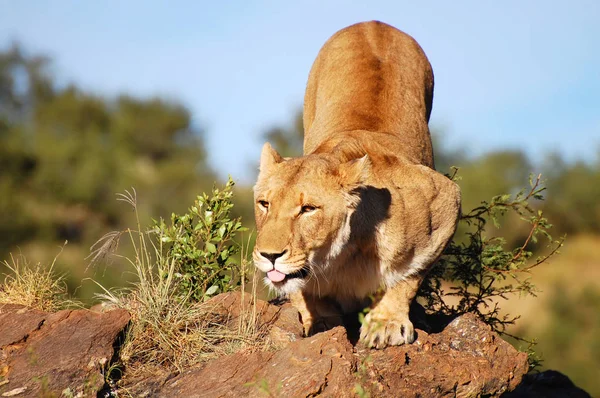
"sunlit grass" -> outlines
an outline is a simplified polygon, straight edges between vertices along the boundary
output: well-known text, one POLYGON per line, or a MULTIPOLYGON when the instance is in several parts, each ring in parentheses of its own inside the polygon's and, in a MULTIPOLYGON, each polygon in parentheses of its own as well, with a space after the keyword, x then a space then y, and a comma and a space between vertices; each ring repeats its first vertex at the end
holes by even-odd
MULTIPOLYGON (((126 370, 126 379, 131 380, 144 379, 150 376, 181 371, 208 360, 242 350, 260 350, 269 348, 266 325, 260 325, 255 303, 257 283, 253 283, 250 292, 245 292, 245 282, 251 266, 254 280, 256 279, 254 267, 246 260, 248 245, 244 245, 241 257, 241 297, 235 323, 231 314, 220 305, 218 298, 202 302, 194 301, 190 294, 182 297, 179 281, 176 277, 178 270, 176 261, 163 246, 163 240, 156 230, 143 232, 138 218, 136 230, 129 230, 105 235, 96 247, 98 251, 91 256, 96 259, 109 254, 118 247, 118 239, 125 235, 130 239, 134 254, 129 258, 112 253, 126 262, 134 274, 136 281, 128 288, 116 292, 103 287, 104 293, 97 296, 108 306, 127 310, 131 315, 131 322, 120 350, 120 363, 126 370), (251 295, 251 299, 247 301, 245 295, 251 295)), ((135 196, 130 194, 124 200, 136 209, 135 196)))
POLYGON ((11 254, 10 261, 4 261, 2 264, 6 267, 8 272, 4 273, 4 280, 0 287, 0 304, 16 304, 25 306, 43 311, 52 312, 74 305, 74 301, 68 299, 68 293, 64 275, 59 275, 55 269, 55 265, 60 252, 49 265, 39 263, 33 264, 28 261, 26 257, 22 254, 15 256, 11 254))

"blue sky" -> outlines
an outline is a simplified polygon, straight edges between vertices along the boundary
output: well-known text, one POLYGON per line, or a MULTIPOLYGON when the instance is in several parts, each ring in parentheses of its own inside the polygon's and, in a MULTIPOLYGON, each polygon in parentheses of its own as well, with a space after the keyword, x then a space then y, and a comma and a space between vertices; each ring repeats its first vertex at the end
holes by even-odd
POLYGON ((122 92, 143 96, 160 95, 179 100, 191 110, 195 123, 204 128, 211 162, 220 173, 249 181, 262 144, 260 136, 270 126, 288 123, 301 104, 309 69, 322 44, 336 31, 355 22, 378 19, 398 27, 415 37, 424 49, 433 65, 436 83, 431 125, 443 132, 446 146, 465 148, 473 155, 500 148, 521 148, 537 158, 556 150, 568 159, 595 160, 600 148, 600 2, 593 0, 569 1, 428 1, 238 1, 216 2, 192 1, 20 1, 0 0, 0 47, 5 48, 17 39, 31 52, 44 52, 55 60, 53 73, 63 82, 74 81, 84 87, 109 96, 122 92))

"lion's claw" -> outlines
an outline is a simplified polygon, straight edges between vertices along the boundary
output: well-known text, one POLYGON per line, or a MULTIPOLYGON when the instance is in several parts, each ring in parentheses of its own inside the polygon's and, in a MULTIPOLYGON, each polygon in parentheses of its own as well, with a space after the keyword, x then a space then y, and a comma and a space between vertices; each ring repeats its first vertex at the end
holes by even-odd
POLYGON ((414 341, 414 328, 408 317, 385 318, 373 316, 375 314, 369 313, 366 317, 361 329, 360 339, 367 347, 379 349, 396 345, 409 344, 414 341))

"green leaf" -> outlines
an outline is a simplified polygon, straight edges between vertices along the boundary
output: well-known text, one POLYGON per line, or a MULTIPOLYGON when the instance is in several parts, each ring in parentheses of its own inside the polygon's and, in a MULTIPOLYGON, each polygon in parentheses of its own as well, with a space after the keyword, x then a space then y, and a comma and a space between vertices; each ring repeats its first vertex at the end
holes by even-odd
POLYGON ((206 250, 211 253, 216 253, 217 250, 215 245, 213 243, 207 242, 206 241, 205 246, 206 250))
POLYGON ((212 285, 211 287, 206 290, 205 295, 207 296, 211 296, 215 294, 218 290, 219 289, 218 285, 212 285))

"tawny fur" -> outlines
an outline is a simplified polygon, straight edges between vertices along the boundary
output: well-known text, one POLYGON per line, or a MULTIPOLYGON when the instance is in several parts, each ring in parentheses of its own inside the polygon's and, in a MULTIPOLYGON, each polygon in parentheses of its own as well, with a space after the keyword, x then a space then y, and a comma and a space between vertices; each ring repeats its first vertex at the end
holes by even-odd
POLYGON ((304 104, 304 156, 285 160, 267 143, 262 150, 259 178, 255 187, 257 242, 253 253, 256 266, 266 272, 274 268, 288 276, 304 268, 309 272, 305 278, 290 277, 279 283, 267 282, 274 289, 289 296, 301 313, 306 332, 311 333, 339 324, 341 314, 361 308, 368 296, 383 287, 386 291, 367 316, 361 330, 361 338, 368 346, 379 347, 413 342, 413 327, 408 317, 408 309, 427 270, 438 258, 454 233, 460 212, 460 193, 456 184, 435 171, 428 124, 433 96, 433 73, 425 54, 413 38, 387 24, 374 21, 354 25, 340 31, 330 38, 322 48, 310 72, 304 104), (273 263, 264 255, 278 255, 273 263))

